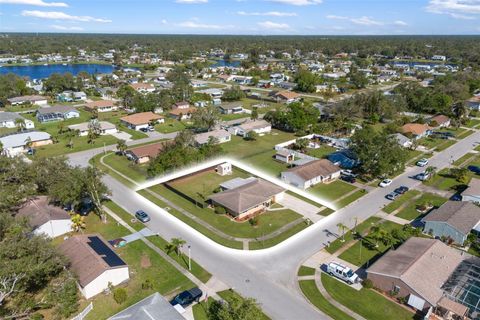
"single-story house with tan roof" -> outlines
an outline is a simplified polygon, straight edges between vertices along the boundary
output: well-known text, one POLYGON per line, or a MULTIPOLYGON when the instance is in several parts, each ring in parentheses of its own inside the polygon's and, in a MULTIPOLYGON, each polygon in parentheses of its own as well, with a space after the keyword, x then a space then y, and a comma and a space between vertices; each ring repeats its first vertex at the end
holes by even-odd
MULTIPOLYGON (((115 125, 109 122, 105 121, 98 121, 99 133, 101 135, 114 134, 118 132, 118 130, 115 125)), ((83 122, 83 123, 71 125, 68 126, 69 129, 74 131, 78 131, 78 135, 81 136, 87 136, 90 129, 90 122, 83 122)))
POLYGON ((425 223, 423 231, 435 237, 444 237, 452 239, 456 244, 463 245, 471 231, 478 229, 476 232, 480 231, 480 208, 471 202, 457 201, 448 201, 435 210, 434 210, 421 220, 425 223))
POLYGON ((210 141, 210 138, 214 138, 218 144, 219 144, 231 141, 231 134, 227 131, 223 129, 217 129, 219 130, 215 130, 197 134, 194 137, 195 143, 199 146, 206 144, 210 141))
POLYGON ((451 123, 451 119, 448 116, 439 114, 433 117, 429 119, 429 124, 431 127, 440 128, 445 128, 450 127, 451 123))
POLYGON ((339 178, 341 169, 330 161, 326 159, 318 159, 299 166, 294 167, 283 172, 281 172, 281 179, 290 184, 302 189, 306 189, 320 183, 329 183, 339 178))
POLYGON ((270 133, 272 128, 270 123, 265 120, 261 119, 259 120, 254 120, 246 121, 237 126, 232 127, 229 129, 231 133, 239 136, 246 137, 248 133, 252 131, 257 133, 258 134, 270 133))
POLYGON ((180 108, 172 109, 169 113, 169 117, 174 119, 182 121, 183 120, 187 120, 191 118, 193 113, 197 112, 197 108, 193 107, 188 107, 190 108, 180 108))
POLYGON ((59 247, 59 251, 69 259, 69 269, 77 276, 79 289, 86 299, 88 299, 108 289, 110 285, 115 286, 129 280, 129 270, 128 266, 114 250, 114 248, 99 234, 91 235, 77 235, 67 239, 59 247))
POLYGON ((291 103, 298 101, 300 99, 300 95, 292 91, 285 90, 283 91, 276 92, 274 96, 279 102, 283 102, 288 104, 291 103))
MULTIPOLYGON (((458 250, 450 247, 438 240, 434 239, 412 237, 395 250, 391 249, 367 269, 367 278, 371 280, 374 286, 380 290, 386 292, 394 292, 397 297, 403 297, 407 299, 407 304, 416 309, 422 311, 426 311, 431 307, 437 307, 439 303, 444 306, 449 306, 441 299, 444 299, 444 291, 442 287, 464 260, 465 256, 458 250)), ((455 305, 457 312, 465 313, 469 310, 457 302, 450 300, 450 305, 455 305)))
POLYGON ((212 195, 208 198, 213 206, 220 206, 225 208, 226 212, 237 219, 243 219, 262 213, 272 204, 282 199, 285 191, 283 188, 265 180, 251 177, 246 179, 236 178, 229 183, 227 182, 222 184, 223 187, 228 186, 226 190, 212 195))
POLYGON ((155 158, 163 149, 165 144, 161 142, 160 143, 156 143, 132 148, 126 151, 126 156, 131 160, 139 164, 146 163, 155 158))
POLYGON ((44 96, 36 95, 27 95, 25 96, 20 96, 7 99, 7 100, 12 106, 26 104, 26 103, 30 103, 34 105, 40 105, 38 106, 47 105, 48 102, 48 98, 44 96))
POLYGON ((401 127, 401 130, 403 134, 407 134, 411 135, 414 139, 419 139, 427 136, 430 135, 431 131, 431 126, 430 128, 427 124, 411 123, 407 123, 401 127))
POLYGON ((23 218, 27 219, 28 223, 32 228, 34 233, 38 235, 46 235, 49 237, 54 238, 72 231, 72 224, 70 214, 60 207, 50 204, 47 196, 38 196, 27 201, 21 205, 15 217, 18 218, 23 218))
POLYGON ((160 115, 156 114, 152 112, 142 112, 133 114, 120 118, 120 121, 130 129, 139 130, 143 128, 147 128, 152 122, 159 123, 164 123, 164 117, 160 115))
POLYGON ((88 111, 93 112, 93 111, 102 112, 107 112, 114 111, 118 110, 118 106, 117 106, 115 101, 111 100, 100 100, 96 101, 93 101, 89 103, 86 104, 85 107, 88 111))
POLYGON ((153 84, 149 83, 134 83, 129 85, 136 91, 140 93, 150 93, 155 91, 155 88, 153 84))

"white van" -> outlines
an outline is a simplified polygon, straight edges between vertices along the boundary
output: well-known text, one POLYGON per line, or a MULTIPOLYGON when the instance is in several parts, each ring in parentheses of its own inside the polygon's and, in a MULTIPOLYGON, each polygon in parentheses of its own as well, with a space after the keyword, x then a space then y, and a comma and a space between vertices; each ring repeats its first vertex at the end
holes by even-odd
POLYGON ((327 273, 340 279, 348 283, 349 284, 353 284, 359 282, 359 278, 357 274, 353 272, 353 270, 348 267, 343 265, 336 262, 330 262, 327 266, 327 273))

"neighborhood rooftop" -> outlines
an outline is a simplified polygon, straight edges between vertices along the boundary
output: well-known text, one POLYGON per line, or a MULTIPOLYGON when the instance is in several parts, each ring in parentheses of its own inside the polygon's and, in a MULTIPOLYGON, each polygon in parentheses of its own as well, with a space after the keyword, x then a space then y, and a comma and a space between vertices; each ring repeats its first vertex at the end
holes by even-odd
POLYGON ((465 234, 467 234, 479 223, 480 219, 480 208, 471 202, 448 201, 437 209, 433 211, 429 214, 422 220, 427 221, 434 221, 445 222, 457 230, 465 234))
POLYGON ((49 221, 53 220, 57 220, 70 219, 70 215, 66 211, 61 208, 57 206, 51 205, 47 196, 38 196, 23 203, 17 213, 16 217, 27 218, 29 224, 32 228, 36 228, 44 224, 49 221))
POLYGON ((315 160, 299 166, 294 167, 288 170, 288 172, 292 172, 296 174, 305 180, 310 180, 316 177, 321 176, 328 176, 340 170, 340 168, 332 163, 332 162, 326 159, 318 159, 320 160, 315 160))

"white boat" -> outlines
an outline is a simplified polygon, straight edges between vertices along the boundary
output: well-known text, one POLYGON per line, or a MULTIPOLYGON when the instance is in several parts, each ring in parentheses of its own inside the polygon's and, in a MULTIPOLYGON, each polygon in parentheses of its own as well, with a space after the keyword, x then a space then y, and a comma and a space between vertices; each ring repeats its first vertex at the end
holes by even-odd
POLYGON ((67 66, 67 63, 64 63, 61 65, 66 66, 67 66))
POLYGON ((48 66, 48 63, 45 63, 44 66, 48 66))

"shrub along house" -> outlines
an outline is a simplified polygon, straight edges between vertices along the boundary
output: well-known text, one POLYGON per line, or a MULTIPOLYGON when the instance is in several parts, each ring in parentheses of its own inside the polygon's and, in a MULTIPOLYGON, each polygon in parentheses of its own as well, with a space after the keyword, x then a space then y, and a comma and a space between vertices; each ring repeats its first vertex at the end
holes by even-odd
POLYGON ((245 179, 237 178, 229 182, 223 183, 221 187, 224 191, 211 195, 208 199, 213 206, 219 206, 224 208, 228 214, 239 220, 245 219, 262 213, 272 204, 282 199, 285 191, 286 190, 274 184, 259 178, 249 178, 245 179))
POLYGON ((281 173, 281 179, 290 184, 302 189, 306 189, 319 183, 329 183, 339 178, 341 170, 339 166, 335 165, 330 161, 326 159, 318 159, 299 166, 294 167, 281 173))
POLYGON ((59 247, 60 252, 70 260, 69 269, 76 274, 79 288, 82 294, 88 299, 108 289, 110 285, 115 286, 129 280, 129 270, 128 266, 114 251, 113 247, 99 235, 80 235, 74 236, 64 241, 59 247))

